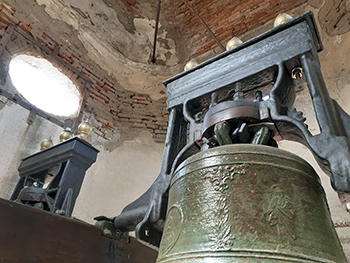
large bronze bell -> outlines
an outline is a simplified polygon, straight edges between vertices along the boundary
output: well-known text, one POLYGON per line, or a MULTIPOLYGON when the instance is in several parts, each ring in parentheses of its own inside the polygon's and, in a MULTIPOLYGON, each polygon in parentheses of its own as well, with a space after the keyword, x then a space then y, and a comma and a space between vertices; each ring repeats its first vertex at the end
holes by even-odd
POLYGON ((178 167, 173 176, 170 189, 167 215, 157 263, 174 262, 189 263, 214 263, 237 262, 241 263, 294 262, 320 262, 347 263, 346 259, 331 219, 325 195, 318 176, 308 163, 294 154, 272 147, 248 144, 233 144, 205 150, 190 157, 178 167))

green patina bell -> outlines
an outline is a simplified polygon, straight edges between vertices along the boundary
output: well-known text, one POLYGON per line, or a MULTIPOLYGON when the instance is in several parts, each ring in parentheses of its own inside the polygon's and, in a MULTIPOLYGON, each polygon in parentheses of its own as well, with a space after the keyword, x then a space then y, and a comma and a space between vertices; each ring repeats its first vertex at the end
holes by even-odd
POLYGON ((241 263, 300 262, 347 263, 346 259, 331 219, 324 191, 317 175, 309 164, 294 154, 272 147, 248 144, 235 144, 208 149, 190 157, 179 166, 173 176, 170 189, 167 215, 157 263, 173 262, 190 263, 217 263, 234 262, 241 263))

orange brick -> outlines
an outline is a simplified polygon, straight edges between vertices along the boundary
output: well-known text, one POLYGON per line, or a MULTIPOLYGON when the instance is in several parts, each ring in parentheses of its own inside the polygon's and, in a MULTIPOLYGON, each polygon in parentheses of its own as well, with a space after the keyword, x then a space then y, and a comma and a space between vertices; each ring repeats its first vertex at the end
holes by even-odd
POLYGON ((71 58, 64 53, 62 52, 58 52, 58 56, 64 59, 71 64, 73 61, 71 58))
POLYGON ((72 46, 73 45, 75 48, 79 49, 79 46, 74 42, 70 42, 72 46))
POLYGON ((0 4, 0 7, 7 10, 7 11, 13 15, 16 11, 16 9, 5 1, 4 2, 0 4))
POLYGON ((145 100, 148 98, 144 97, 135 95, 131 97, 131 99, 138 100, 145 100))
POLYGON ((105 101, 101 98, 100 98, 97 96, 93 94, 89 94, 90 97, 97 100, 101 102, 103 102, 105 101))
POLYGON ((53 51, 55 48, 53 45, 49 44, 47 44, 47 46, 49 49, 53 51))

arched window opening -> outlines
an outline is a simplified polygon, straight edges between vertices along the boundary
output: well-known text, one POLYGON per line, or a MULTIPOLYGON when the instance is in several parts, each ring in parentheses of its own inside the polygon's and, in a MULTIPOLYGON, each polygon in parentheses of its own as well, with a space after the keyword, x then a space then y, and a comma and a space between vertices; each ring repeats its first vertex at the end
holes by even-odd
POLYGON ((74 114, 78 111, 81 99, 81 95, 79 91, 72 81, 57 68, 53 66, 50 62, 45 59, 22 54, 15 57, 10 61, 9 68, 9 72, 13 85, 18 91, 27 101, 45 112, 59 116, 69 116, 74 114))

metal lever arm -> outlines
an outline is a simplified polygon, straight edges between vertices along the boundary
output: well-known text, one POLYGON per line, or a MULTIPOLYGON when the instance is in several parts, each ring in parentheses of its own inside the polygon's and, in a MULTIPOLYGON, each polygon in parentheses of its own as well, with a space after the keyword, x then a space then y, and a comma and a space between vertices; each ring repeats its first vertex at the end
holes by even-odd
POLYGON ((278 102, 282 99, 277 95, 283 94, 282 90, 286 89, 285 84, 286 78, 283 77, 284 69, 282 65, 279 66, 279 75, 275 85, 271 92, 271 101, 267 102, 271 112, 271 117, 279 130, 283 138, 300 142, 307 146, 314 154, 320 166, 330 177, 333 188, 338 192, 350 192, 350 126, 350 116, 343 111, 336 101, 332 100, 329 95, 324 82, 317 57, 315 58, 311 52, 309 52, 301 56, 301 62, 308 86, 317 120, 320 128, 320 134, 313 136, 309 131, 300 113, 288 107, 287 113, 283 114, 283 106, 278 102))

